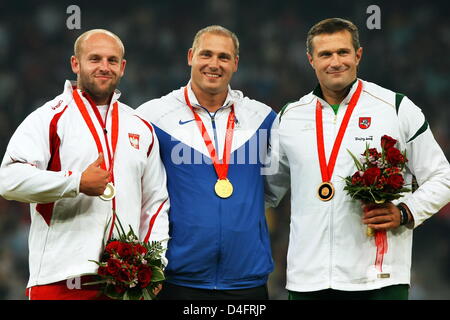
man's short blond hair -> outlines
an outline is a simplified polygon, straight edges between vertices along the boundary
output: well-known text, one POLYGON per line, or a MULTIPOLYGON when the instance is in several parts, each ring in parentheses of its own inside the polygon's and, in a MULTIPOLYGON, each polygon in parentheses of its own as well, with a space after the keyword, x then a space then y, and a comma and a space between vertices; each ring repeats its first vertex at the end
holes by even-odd
POLYGON ((208 33, 225 36, 231 38, 233 42, 235 51, 235 56, 238 57, 239 55, 239 41, 235 33, 219 25, 213 25, 206 27, 198 31, 194 38, 192 46, 192 50, 195 51, 198 47, 199 40, 202 35, 206 33, 208 33))
POLYGON ((122 52, 122 58, 124 57, 125 53, 125 49, 123 44, 120 38, 115 34, 107 30, 103 29, 93 29, 88 31, 87 31, 80 35, 76 40, 74 44, 74 55, 78 58, 79 58, 82 51, 82 45, 85 40, 90 36, 97 33, 102 33, 112 37, 115 39, 121 48, 122 52))

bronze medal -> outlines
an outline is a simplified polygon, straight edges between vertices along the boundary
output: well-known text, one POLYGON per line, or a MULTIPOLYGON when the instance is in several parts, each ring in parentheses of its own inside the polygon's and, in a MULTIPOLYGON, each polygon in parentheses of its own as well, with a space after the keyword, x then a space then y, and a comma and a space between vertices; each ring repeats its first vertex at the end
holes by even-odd
POLYGON ((318 188, 317 193, 318 198, 322 201, 328 201, 332 199, 334 195, 334 188, 331 182, 332 177, 338 154, 350 119, 354 109, 356 106, 362 90, 362 84, 361 80, 358 80, 358 86, 350 99, 349 103, 332 148, 329 160, 327 165, 325 151, 322 112, 322 103, 317 98, 315 115, 316 129, 317 149, 322 181, 318 188))
POLYGON ((334 195, 334 188, 331 182, 324 182, 320 184, 318 188, 317 193, 318 198, 322 201, 328 201, 332 199, 334 195))
POLYGON ((214 188, 215 192, 219 197, 223 198, 227 198, 231 196, 233 192, 233 187, 231 183, 228 179, 218 179, 216 183, 214 188))

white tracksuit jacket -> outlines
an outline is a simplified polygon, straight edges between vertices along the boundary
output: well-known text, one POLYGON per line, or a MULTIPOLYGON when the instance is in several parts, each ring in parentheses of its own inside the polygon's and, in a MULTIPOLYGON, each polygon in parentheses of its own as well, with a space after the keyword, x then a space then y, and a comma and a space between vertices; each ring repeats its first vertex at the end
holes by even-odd
MULTIPOLYGON (((30 114, 17 129, 10 141, 0 169, 0 193, 5 199, 31 203, 31 226, 29 238, 29 257, 30 277, 27 287, 52 283, 78 276, 96 272, 98 266, 89 260, 98 261, 111 226, 112 201, 104 201, 97 197, 88 196, 79 192, 79 186, 82 172, 98 158, 98 151, 94 139, 73 99, 71 81, 66 81, 63 93, 30 114)), ((166 174, 159 155, 159 144, 150 124, 146 123, 133 114, 133 109, 119 102, 119 132, 114 164, 114 172, 117 214, 126 232, 130 224, 142 241, 148 236, 150 241, 168 239, 168 214, 169 204, 166 186, 166 174)), ((80 94, 100 137, 106 163, 109 168, 105 136, 88 100, 80 94)), ((119 98, 120 92, 116 91, 113 96, 107 116, 106 128, 108 132, 108 144, 111 140, 111 112, 113 103, 119 98)))
POLYGON ((340 290, 368 290, 396 284, 409 284, 412 246, 412 229, 402 226, 387 232, 388 249, 383 262, 383 273, 389 273, 389 278, 379 278, 375 267, 376 249, 374 238, 366 236, 366 226, 362 222, 362 211, 359 201, 352 200, 343 189, 345 185, 343 178, 352 174, 357 170, 347 149, 356 155, 364 152, 366 143, 381 151, 380 138, 386 134, 398 140, 401 151, 406 150, 408 161, 405 177, 406 183, 411 183, 414 174, 420 187, 413 193, 409 193, 394 203, 403 202, 408 205, 414 218, 414 227, 418 226, 450 201, 450 167, 448 161, 433 136, 421 110, 406 97, 369 82, 363 81, 363 91, 350 119, 337 159, 332 178, 336 191, 333 199, 323 203, 316 195, 318 186, 322 182, 318 157, 315 124, 315 111, 317 98, 323 105, 324 142, 327 164, 338 131, 350 99, 357 86, 355 81, 348 95, 340 105, 336 116, 328 103, 322 99, 316 90, 285 107, 274 122, 271 135, 271 158, 274 174, 266 176, 266 206, 276 206, 291 186, 291 216, 289 246, 287 261, 287 289, 293 291, 315 291, 330 288, 340 290), (370 127, 358 125, 363 118, 370 118, 370 127))

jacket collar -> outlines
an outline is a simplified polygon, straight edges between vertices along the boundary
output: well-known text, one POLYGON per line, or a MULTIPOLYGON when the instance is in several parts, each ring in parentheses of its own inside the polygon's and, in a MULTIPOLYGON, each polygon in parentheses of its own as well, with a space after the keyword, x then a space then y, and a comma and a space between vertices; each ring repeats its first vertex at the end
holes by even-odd
MULTIPOLYGON (((223 105, 220 109, 227 108, 234 104, 236 108, 236 106, 238 102, 242 97, 242 92, 236 90, 232 90, 229 84, 228 86, 228 93, 225 101, 223 105)), ((191 81, 189 81, 187 85, 188 91, 188 97, 191 103, 194 108, 204 108, 204 107, 200 105, 192 89, 191 85, 191 81)), ((181 98, 184 103, 186 103, 184 97, 184 88, 183 86, 180 90, 181 94, 181 98)))
MULTIPOLYGON (((64 86, 64 93, 63 91, 64 96, 69 100, 66 101, 71 101, 73 98, 73 90, 78 88, 77 87, 77 82, 72 80, 66 80, 64 86)), ((110 105, 116 102, 117 102, 121 95, 121 92, 117 89, 115 89, 110 102, 110 105)), ((92 99, 87 93, 83 92, 82 92, 78 89, 82 96, 86 98, 90 103, 91 105, 95 105, 95 104, 92 99)))
MULTIPOLYGON (((342 105, 348 105, 349 102, 354 92, 356 91, 358 82, 361 79, 356 78, 348 87, 348 93, 341 103, 339 104, 342 105)), ((322 90, 319 83, 313 91, 312 94, 319 98, 323 106, 325 104, 329 105, 324 98, 322 90)))

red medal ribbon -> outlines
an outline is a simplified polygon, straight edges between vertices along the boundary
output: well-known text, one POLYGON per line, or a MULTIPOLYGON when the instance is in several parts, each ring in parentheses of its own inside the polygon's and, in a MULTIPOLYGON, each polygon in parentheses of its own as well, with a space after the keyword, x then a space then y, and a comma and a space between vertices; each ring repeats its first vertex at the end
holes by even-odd
MULTIPOLYGON (((114 183, 114 176, 113 171, 115 154, 118 138, 119 117, 118 114, 118 104, 116 101, 113 105, 112 113, 111 140, 112 154, 111 154, 106 131, 106 119, 104 122, 97 108, 94 103, 90 101, 89 97, 86 97, 93 106, 92 107, 97 119, 103 130, 107 149, 109 164, 109 171, 111 175, 111 182, 114 183)), ((73 89, 73 95, 74 99, 77 106, 94 139, 99 153, 103 153, 103 149, 100 140, 99 136, 92 120, 85 105, 76 89, 73 89)), ((116 207, 115 196, 112 200, 113 212, 113 218, 109 235, 108 240, 112 237, 112 233, 114 225, 116 212, 115 214, 116 207)), ((106 165, 104 160, 101 166, 106 171, 106 165)))
POLYGON ((319 100, 317 100, 316 107, 316 127, 317 147, 322 179, 323 182, 330 182, 333 172, 339 150, 347 127, 352 113, 356 105, 361 93, 362 89, 362 83, 359 79, 357 88, 355 92, 351 98, 338 132, 336 139, 334 143, 328 164, 326 163, 324 142, 323 133, 322 106, 319 100))
MULTIPOLYGON (((111 154, 106 133, 106 122, 104 122, 97 108, 93 107, 94 112, 100 124, 104 131, 108 155, 108 159, 110 164, 110 173, 113 174, 114 157, 118 139, 118 104, 116 101, 113 106, 112 115, 111 137, 112 143, 112 156, 111 154)), ((99 153, 103 153, 103 149, 100 140, 99 136, 92 120, 77 90, 73 90, 73 96, 78 108, 84 119, 95 141, 99 153)), ((104 161, 102 164, 102 169, 106 170, 106 165, 104 161)))
POLYGON ((193 113, 194 117, 203 139, 211 157, 217 175, 220 180, 223 180, 227 178, 227 176, 231 151, 235 121, 234 105, 232 105, 230 113, 228 117, 225 140, 223 155, 223 160, 224 160, 221 164, 217 158, 217 154, 209 135, 203 122, 200 117, 195 111, 189 100, 187 86, 184 89, 184 94, 186 103, 193 113))

